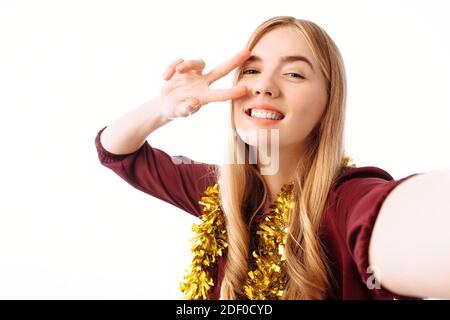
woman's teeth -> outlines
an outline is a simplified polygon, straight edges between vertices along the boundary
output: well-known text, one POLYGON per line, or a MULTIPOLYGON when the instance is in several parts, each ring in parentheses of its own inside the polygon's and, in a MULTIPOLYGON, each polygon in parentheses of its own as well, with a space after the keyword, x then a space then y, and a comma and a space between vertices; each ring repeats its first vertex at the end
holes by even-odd
POLYGON ((279 114, 275 112, 259 110, 257 109, 252 109, 251 112, 251 116, 254 117, 264 119, 281 120, 283 117, 279 114))

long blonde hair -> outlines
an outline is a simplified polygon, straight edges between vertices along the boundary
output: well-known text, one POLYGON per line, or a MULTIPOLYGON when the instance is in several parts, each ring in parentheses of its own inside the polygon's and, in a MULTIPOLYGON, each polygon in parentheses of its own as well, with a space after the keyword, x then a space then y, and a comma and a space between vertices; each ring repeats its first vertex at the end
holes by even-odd
MULTIPOLYGON (((345 152, 343 143, 346 99, 346 79, 343 61, 337 46, 326 32, 313 22, 288 16, 276 16, 258 26, 249 39, 246 46, 250 51, 265 33, 278 27, 293 26, 299 30, 318 62, 327 82, 327 105, 321 122, 308 134, 306 155, 298 165, 293 188, 295 205, 289 215, 288 228, 289 232, 286 242, 287 284, 282 299, 326 299, 332 290, 333 281, 322 245, 319 240, 318 231, 325 202, 333 181, 343 167, 347 166, 351 160, 345 152)), ((249 146, 245 144, 245 150, 236 146, 244 144, 241 138, 237 135, 228 145, 228 155, 237 153, 238 161, 220 166, 216 174, 220 177, 221 201, 226 220, 228 248, 220 299, 239 299, 246 298, 241 288, 247 277, 250 239, 249 228, 252 218, 265 203, 268 189, 256 166, 248 162, 249 146)), ((231 107, 231 129, 236 130, 234 122, 233 107, 231 107)), ((237 68, 234 78, 234 85, 239 79, 241 69, 237 68)))

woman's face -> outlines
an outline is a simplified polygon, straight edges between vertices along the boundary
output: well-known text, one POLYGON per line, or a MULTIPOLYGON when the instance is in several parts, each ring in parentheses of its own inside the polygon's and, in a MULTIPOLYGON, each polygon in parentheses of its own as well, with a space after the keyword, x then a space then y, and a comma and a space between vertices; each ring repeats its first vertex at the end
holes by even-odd
POLYGON ((251 51, 251 56, 242 66, 242 71, 238 83, 247 86, 249 90, 248 94, 237 99, 233 100, 234 120, 237 132, 244 142, 253 146, 258 145, 254 133, 266 129, 279 129, 279 148, 290 147, 302 147, 305 139, 321 118, 327 104, 326 81, 321 71, 318 64, 299 31, 289 26, 283 26, 270 31, 262 37, 251 51), (275 111, 268 113, 263 111, 264 109, 275 111))

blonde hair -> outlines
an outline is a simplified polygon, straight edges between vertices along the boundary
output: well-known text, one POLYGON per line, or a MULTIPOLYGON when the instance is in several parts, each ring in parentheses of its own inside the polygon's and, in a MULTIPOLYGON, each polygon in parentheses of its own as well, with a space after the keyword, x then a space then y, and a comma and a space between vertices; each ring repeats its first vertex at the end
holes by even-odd
MULTIPOLYGON (((246 47, 251 50, 262 36, 269 31, 282 26, 292 26, 299 30, 317 60, 327 82, 327 104, 322 120, 308 135, 305 156, 298 165, 293 188, 295 203, 289 215, 288 227, 289 233, 286 241, 287 285, 283 293, 282 299, 325 299, 332 293, 332 277, 322 245, 319 240, 318 231, 325 202, 333 181, 343 168, 351 163, 351 159, 344 151, 343 140, 346 97, 346 81, 344 65, 341 55, 336 45, 327 33, 315 23, 288 16, 276 16, 258 26, 249 39, 246 47)), ((236 154, 239 160, 219 167, 217 174, 220 180, 222 208, 225 213, 228 242, 228 248, 220 299, 240 299, 245 298, 242 287, 247 277, 250 239, 250 227, 253 217, 263 206, 266 200, 268 189, 256 166, 248 162, 249 146, 245 143, 245 151, 236 146, 244 143, 238 135, 229 142, 228 154, 236 154)), ((238 67, 234 77, 234 85, 239 79, 241 71, 238 67)), ((231 125, 235 132, 235 126, 232 106, 231 111, 231 125)))

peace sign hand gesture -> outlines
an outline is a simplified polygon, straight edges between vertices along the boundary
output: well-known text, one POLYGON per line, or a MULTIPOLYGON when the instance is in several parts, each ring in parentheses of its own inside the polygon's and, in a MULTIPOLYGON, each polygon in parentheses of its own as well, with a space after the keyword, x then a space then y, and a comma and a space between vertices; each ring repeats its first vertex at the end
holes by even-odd
POLYGON ((167 81, 160 92, 161 111, 164 117, 171 120, 180 117, 186 117, 196 112, 203 106, 211 102, 218 101, 225 101, 231 99, 235 99, 247 94, 248 90, 247 86, 238 86, 226 89, 210 89, 209 86, 219 79, 225 76, 234 69, 246 61, 250 56, 250 50, 244 49, 227 61, 219 65, 206 74, 202 74, 205 64, 204 60, 189 60, 185 61, 181 58, 176 60, 169 65, 164 74, 163 78, 167 81))

